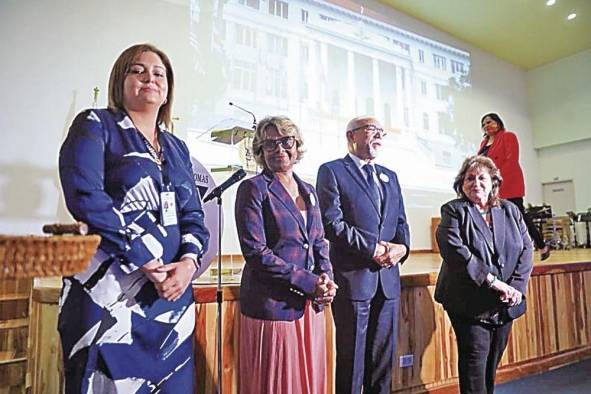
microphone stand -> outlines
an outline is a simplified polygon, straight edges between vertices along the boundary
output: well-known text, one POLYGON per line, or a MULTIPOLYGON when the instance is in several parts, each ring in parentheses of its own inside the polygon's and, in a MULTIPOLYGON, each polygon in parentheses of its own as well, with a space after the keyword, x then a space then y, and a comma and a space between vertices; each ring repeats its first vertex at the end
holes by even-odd
POLYGON ((256 130, 257 124, 256 117, 253 112, 250 111, 232 102, 229 102, 228 105, 233 106, 251 115, 253 119, 252 129, 255 130, 256 130))
MULTIPOLYGON (((228 102, 228 105, 233 106, 237 108, 242 111, 251 115, 253 120, 252 126, 251 126, 253 131, 256 132, 257 126, 257 122, 256 117, 254 113, 238 105, 233 102, 228 102)), ((252 148, 247 147, 247 152, 252 148)), ((248 162, 249 160, 247 157, 246 162, 247 160, 247 165, 248 167, 248 162)), ((249 140, 250 142, 250 136, 249 138, 248 142, 249 140)))
MULTIPOLYGON (((223 383, 222 364, 222 354, 223 348, 222 344, 223 340, 222 333, 222 315, 223 293, 221 277, 222 279, 222 196, 223 190, 221 190, 218 196, 215 197, 218 205, 218 227, 220 230, 218 233, 218 241, 217 282, 216 294, 217 312, 216 333, 217 339, 217 352, 218 356, 217 361, 217 375, 218 379, 216 387, 217 394, 222 394, 223 383)), ((229 106, 234 106, 241 110, 250 114, 253 118, 253 130, 256 130, 256 118, 253 113, 229 101, 229 106)))
POLYGON ((217 283, 216 295, 217 309, 217 323, 216 327, 217 341, 217 350, 218 354, 217 365, 218 380, 217 385, 217 394, 221 394, 222 392, 222 334, 222 313, 223 293, 221 277, 222 279, 222 195, 225 190, 243 178, 247 173, 243 170, 239 170, 233 174, 230 178, 217 187, 204 197, 203 204, 211 199, 216 198, 218 209, 218 242, 217 283))
POLYGON ((218 340, 217 343, 217 351, 218 355, 217 364, 217 374, 218 378, 217 385, 217 394, 222 394, 222 340, 223 342, 222 333, 222 312, 223 294, 221 276, 222 278, 222 199, 221 194, 216 197, 218 208, 218 241, 217 282, 216 298, 217 308, 216 335, 218 340))

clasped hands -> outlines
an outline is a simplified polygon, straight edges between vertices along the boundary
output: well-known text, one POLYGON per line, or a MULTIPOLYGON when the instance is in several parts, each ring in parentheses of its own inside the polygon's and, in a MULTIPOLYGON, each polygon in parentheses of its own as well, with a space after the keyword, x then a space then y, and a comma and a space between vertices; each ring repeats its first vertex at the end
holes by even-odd
POLYGON ((152 281, 160 297, 168 301, 175 301, 179 299, 189 285, 197 268, 192 258, 188 257, 184 257, 180 261, 167 264, 165 264, 159 259, 151 261, 143 265, 141 269, 150 281, 152 281))
POLYGON ((336 294, 336 290, 338 289, 338 285, 325 273, 322 273, 319 277, 317 281, 316 286, 314 293, 314 302, 317 304, 330 304, 333 300, 336 294))
POLYGON ((518 305, 522 302, 523 298, 523 294, 518 290, 513 287, 502 281, 497 279, 495 280, 491 286, 491 288, 499 293, 500 299, 502 302, 507 303, 510 307, 518 305))
POLYGON ((405 245, 401 244, 392 243, 384 241, 379 241, 376 248, 373 259, 377 264, 384 268, 389 268, 395 265, 406 255, 407 249, 405 245))

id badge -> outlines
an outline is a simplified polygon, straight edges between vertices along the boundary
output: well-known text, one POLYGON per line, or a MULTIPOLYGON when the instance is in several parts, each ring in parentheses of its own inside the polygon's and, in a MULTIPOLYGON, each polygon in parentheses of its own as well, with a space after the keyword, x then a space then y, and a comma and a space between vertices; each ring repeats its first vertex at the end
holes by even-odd
POLYGON ((177 221, 176 207, 175 194, 174 192, 160 192, 160 199, 161 203, 160 205, 161 223, 163 226, 176 225, 177 221))

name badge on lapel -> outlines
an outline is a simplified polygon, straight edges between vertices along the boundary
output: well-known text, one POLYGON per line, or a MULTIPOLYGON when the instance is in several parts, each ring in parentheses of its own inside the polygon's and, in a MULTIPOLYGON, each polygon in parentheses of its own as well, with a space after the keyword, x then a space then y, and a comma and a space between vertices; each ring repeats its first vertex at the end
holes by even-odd
POLYGON ((175 192, 160 192, 160 208, 161 224, 164 226, 176 225, 177 223, 175 192))

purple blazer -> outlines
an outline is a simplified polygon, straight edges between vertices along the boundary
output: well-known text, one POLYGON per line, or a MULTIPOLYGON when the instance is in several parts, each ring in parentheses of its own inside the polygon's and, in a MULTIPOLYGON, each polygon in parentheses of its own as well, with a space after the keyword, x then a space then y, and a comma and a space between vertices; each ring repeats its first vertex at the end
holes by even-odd
POLYGON ((306 204, 307 214, 306 223, 291 197, 272 172, 264 169, 263 173, 243 181, 238 188, 235 210, 236 225, 242 252, 246 262, 242 275, 240 301, 241 311, 244 315, 259 319, 292 321, 302 317, 307 298, 312 300, 318 276, 325 271, 332 279, 332 268, 328 255, 328 244, 325 239, 317 197, 313 187, 294 175, 306 204))

